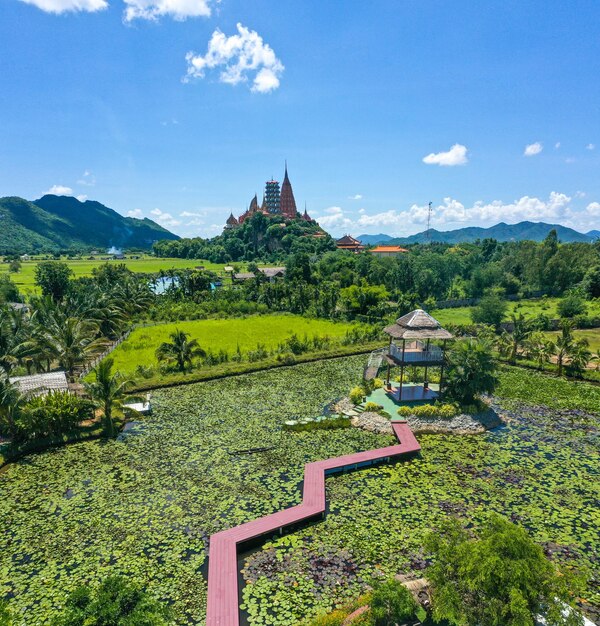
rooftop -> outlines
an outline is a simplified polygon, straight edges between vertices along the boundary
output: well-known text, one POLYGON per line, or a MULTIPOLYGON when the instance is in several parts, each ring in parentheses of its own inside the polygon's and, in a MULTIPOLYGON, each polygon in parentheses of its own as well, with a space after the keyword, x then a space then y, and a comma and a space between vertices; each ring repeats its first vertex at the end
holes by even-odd
POLYGON ((407 249, 400 246, 387 245, 380 245, 370 250, 370 252, 404 253, 409 251, 407 249))
POLYGON ((417 309, 397 319, 395 323, 385 328, 384 332, 396 339, 452 339, 453 335, 443 328, 440 323, 425 311, 421 309, 417 309))
POLYGON ((12 377, 8 380, 17 386, 21 393, 36 395, 45 395, 52 391, 68 391, 69 387, 65 371, 58 371, 56 372, 44 373, 27 376, 12 377))

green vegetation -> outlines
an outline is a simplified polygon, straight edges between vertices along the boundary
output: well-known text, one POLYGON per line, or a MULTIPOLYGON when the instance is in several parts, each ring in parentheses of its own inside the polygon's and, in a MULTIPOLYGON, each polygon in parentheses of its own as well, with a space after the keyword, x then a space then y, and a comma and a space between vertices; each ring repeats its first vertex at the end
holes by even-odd
POLYGON ((123 216, 97 202, 88 201, 83 203, 72 197, 47 195, 33 203, 18 197, 8 197, 0 198, 0 216, 3 226, 0 236, 0 254, 52 252, 68 249, 86 250, 91 246, 105 247, 106 245, 125 246, 149 249, 153 242, 158 239, 173 239, 177 237, 148 218, 141 220, 123 216))
POLYGON ((460 410, 455 404, 441 403, 437 404, 429 404, 417 405, 412 407, 406 406, 401 406, 396 412, 402 417, 408 417, 412 415, 418 417, 438 419, 451 419, 459 414, 460 410))
POLYGON ((218 365, 218 355, 227 353, 228 359, 235 364, 238 355, 245 355, 246 359, 254 358, 258 345, 266 353, 265 358, 281 344, 287 343, 284 351, 294 354, 295 341, 290 345, 290 340, 304 338, 327 337, 339 343, 356 326, 348 323, 336 323, 326 320, 311 319, 290 315, 271 315, 234 319, 198 320, 136 328, 125 342, 114 351, 115 368, 129 375, 134 375, 139 366, 145 367, 157 365, 156 350, 177 331, 183 332, 192 340, 196 340, 206 351, 214 355, 218 365))
MULTIPOLYGON (((124 264, 131 272, 142 274, 156 274, 173 270, 192 269, 200 265, 210 271, 222 273, 223 269, 223 264, 214 264, 207 261, 169 258, 162 258, 140 255, 139 259, 129 258, 118 261, 108 261, 98 258, 93 260, 62 257, 62 261, 67 264, 72 273, 74 278, 90 277, 94 270, 109 264, 109 266, 119 266, 124 264)), ((35 272, 40 260, 23 261, 19 272, 11 275, 11 279, 22 294, 31 294, 40 292, 35 283, 35 272)), ((9 264, 0 262, 0 280, 8 274, 9 264)), ((15 301, 15 297, 11 299, 6 301, 15 301)))
POLYGON ((52 626, 168 626, 172 623, 170 617, 170 612, 167 607, 154 599, 140 588, 131 584, 123 577, 111 576, 102 582, 97 589, 92 590, 87 586, 82 586, 73 591, 67 599, 65 605, 65 609, 62 615, 52 621, 52 626))
POLYGON ((493 357, 491 343, 482 340, 476 341, 465 340, 457 342, 447 354, 447 361, 445 379, 445 395, 463 406, 472 405, 480 394, 493 393, 497 383, 496 372, 496 365, 493 357))
POLYGON ((479 624, 510 626, 534 626, 542 615, 547 626, 577 626, 583 624, 582 616, 573 611, 566 612, 564 607, 574 603, 576 587, 572 578, 567 579, 545 556, 541 547, 531 539, 525 530, 496 515, 492 515, 481 528, 478 539, 474 539, 456 520, 450 519, 437 531, 429 534, 426 540, 426 548, 433 556, 434 562, 425 572, 431 586, 433 615, 436 620, 446 620, 456 626, 479 624))
POLYGON ((402 624, 411 619, 416 617, 419 606, 408 589, 398 581, 393 578, 390 578, 382 582, 378 582, 374 587, 372 594, 370 603, 371 623, 374 626, 388 626, 392 624, 402 624))
MULTIPOLYGON (((202 572, 208 535, 300 502, 298 486, 307 462, 392 444, 393 438, 352 428, 288 433, 283 430, 286 421, 317 417, 330 402, 344 395, 364 368, 364 356, 325 361, 153 392, 153 414, 117 440, 76 444, 24 459, 0 473, 0 596, 13 594, 12 612, 28 615, 32 622, 44 623, 78 585, 94 587, 109 575, 119 574, 142 586, 155 598, 172 604, 176 625, 203 621, 206 587, 202 572), (238 454, 250 448, 263 448, 262 453, 238 454)), ((511 418, 506 428, 478 437, 419 436, 423 454, 409 461, 374 467, 326 480, 330 511, 325 521, 273 540, 244 560, 244 602, 252 624, 292 625, 319 612, 350 604, 379 571, 384 578, 400 573, 421 575, 428 562, 421 548, 423 536, 451 514, 478 527, 493 510, 524 527, 561 570, 578 569, 599 575, 594 549, 600 542, 597 441, 600 388, 514 368, 501 369, 498 394, 515 397, 494 407, 511 418)), ((581 593, 589 611, 600 606, 600 598, 591 579, 581 593)))

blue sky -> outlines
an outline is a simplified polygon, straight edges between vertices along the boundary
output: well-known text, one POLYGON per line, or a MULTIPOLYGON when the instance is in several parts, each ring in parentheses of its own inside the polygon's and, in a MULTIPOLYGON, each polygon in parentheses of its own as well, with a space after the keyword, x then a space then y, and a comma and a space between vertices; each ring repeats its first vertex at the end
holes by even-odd
POLYGON ((19 195, 33 200, 51 189, 100 201, 124 214, 151 217, 179 234, 207 236, 219 232, 230 210, 239 214, 272 175, 281 180, 285 158, 297 200, 333 234, 387 233, 400 236, 424 230, 427 202, 434 203, 433 227, 444 229, 524 220, 560 222, 585 231, 600 227, 600 4, 596 0, 479 2, 442 0, 389 0, 330 2, 266 0, 0 0, 0 195, 19 195))

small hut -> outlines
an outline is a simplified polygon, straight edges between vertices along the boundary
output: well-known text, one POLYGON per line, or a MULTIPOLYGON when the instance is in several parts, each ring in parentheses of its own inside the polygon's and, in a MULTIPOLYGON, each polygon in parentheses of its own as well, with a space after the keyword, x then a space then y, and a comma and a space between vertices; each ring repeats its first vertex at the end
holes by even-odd
POLYGON ((443 379, 444 357, 447 340, 452 339, 453 335, 442 327, 440 323, 422 309, 417 309, 397 319, 395 323, 383 329, 390 337, 390 343, 384 358, 387 363, 386 392, 397 402, 426 401, 437 399, 441 395, 443 386, 443 379), (416 366, 425 368, 423 386, 403 386, 404 374, 406 366, 416 366), (440 380, 438 392, 430 389, 428 379, 428 367, 440 367, 440 380), (400 366, 400 384, 395 388, 390 385, 390 369, 395 366, 400 366))
POLYGON ((66 373, 62 371, 43 373, 25 376, 13 377, 9 378, 9 382, 15 385, 21 393, 33 396, 44 396, 52 392, 59 391, 69 391, 69 386, 66 373))

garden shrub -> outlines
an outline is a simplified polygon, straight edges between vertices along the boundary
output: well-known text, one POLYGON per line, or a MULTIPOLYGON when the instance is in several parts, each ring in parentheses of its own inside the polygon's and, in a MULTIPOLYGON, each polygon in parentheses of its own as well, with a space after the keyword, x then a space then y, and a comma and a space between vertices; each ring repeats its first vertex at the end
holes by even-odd
POLYGON ((347 613, 338 609, 333 612, 323 615, 317 617, 310 622, 308 626, 341 626, 347 617, 347 613))
POLYGON ((353 388, 350 392, 349 396, 352 403, 356 405, 360 404, 363 400, 365 395, 363 388, 358 386, 353 388))
POLYGON ((91 406, 88 402, 79 397, 64 391, 54 391, 44 396, 37 396, 27 402, 17 420, 17 439, 28 440, 66 433, 72 430, 83 420, 92 417, 91 406))
POLYGON ((442 404, 428 404, 411 407, 405 406, 400 407, 397 412, 399 416, 406 417, 413 416, 425 418, 446 419, 450 419, 459 414, 459 410, 455 405, 448 403, 442 404))
POLYGON ((378 404, 370 401, 366 403, 364 407, 364 411, 369 412, 379 412, 383 410, 383 406, 378 404))
POLYGON ((384 381, 379 378, 374 378, 373 381, 373 389, 378 389, 383 388, 384 383, 382 382, 384 381))
POLYGON ((140 364, 136 367, 135 372, 135 376, 147 379, 151 378, 155 373, 155 369, 151 366, 145 366, 140 364))

